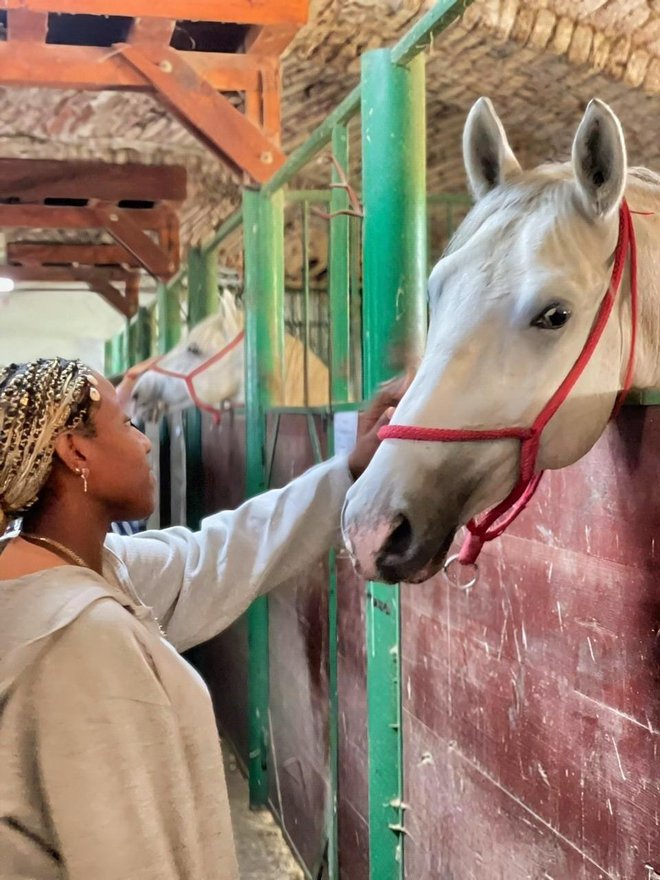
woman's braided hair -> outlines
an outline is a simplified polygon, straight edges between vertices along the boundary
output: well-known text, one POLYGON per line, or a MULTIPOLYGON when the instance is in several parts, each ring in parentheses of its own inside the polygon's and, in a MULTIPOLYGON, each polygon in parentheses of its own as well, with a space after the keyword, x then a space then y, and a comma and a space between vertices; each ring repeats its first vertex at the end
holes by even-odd
POLYGON ((101 398, 95 386, 97 381, 91 370, 79 361, 54 358, 0 367, 0 536, 5 531, 9 521, 26 513, 36 502, 49 477, 53 464, 56 440, 63 433, 80 429, 93 430, 91 421, 92 405, 101 398))

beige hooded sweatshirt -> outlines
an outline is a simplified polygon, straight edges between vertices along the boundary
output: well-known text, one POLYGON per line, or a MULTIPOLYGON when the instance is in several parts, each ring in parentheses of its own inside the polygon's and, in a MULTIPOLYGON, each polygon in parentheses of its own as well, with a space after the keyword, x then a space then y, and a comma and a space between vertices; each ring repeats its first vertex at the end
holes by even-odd
POLYGON ((337 538, 341 506, 351 480, 344 458, 337 458, 315 468, 288 485, 204 520, 198 534, 180 527, 128 537, 107 536, 103 578, 86 569, 66 565, 0 584, 0 879, 5 880, 234 880, 238 877, 220 748, 209 693, 199 676, 177 653, 215 636, 236 619, 254 599, 314 563, 337 538), (162 638, 154 616, 167 633, 162 638))

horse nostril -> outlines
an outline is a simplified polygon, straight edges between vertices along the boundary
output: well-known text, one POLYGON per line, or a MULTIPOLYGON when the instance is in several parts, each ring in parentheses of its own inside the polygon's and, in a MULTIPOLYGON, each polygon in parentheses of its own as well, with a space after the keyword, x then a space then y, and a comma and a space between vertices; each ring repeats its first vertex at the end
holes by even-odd
POLYGON ((382 554, 388 556, 403 557, 409 550, 413 541, 413 530, 409 519, 403 514, 399 514, 396 518, 396 524, 382 548, 382 554))

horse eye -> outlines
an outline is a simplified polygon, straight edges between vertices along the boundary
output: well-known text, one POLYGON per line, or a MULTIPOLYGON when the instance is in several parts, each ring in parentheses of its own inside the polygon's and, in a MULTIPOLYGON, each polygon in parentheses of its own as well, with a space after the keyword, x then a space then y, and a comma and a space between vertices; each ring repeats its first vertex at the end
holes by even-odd
POLYGON ((554 303, 548 307, 533 320, 531 326, 546 330, 554 330, 562 328, 567 322, 571 316, 571 312, 568 307, 559 303, 554 303))
POLYGON ((198 356, 202 354, 200 347, 195 343, 189 344, 187 349, 189 353, 193 355, 198 356))

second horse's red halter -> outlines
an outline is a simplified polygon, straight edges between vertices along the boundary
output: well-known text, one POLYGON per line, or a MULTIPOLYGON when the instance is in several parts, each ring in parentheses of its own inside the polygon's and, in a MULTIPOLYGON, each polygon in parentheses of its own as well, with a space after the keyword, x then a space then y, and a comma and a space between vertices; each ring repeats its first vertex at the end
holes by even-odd
POLYGON ((619 216, 619 231, 610 283, 583 349, 563 381, 543 408, 530 427, 514 427, 483 430, 431 428, 402 425, 386 425, 379 432, 380 439, 410 440, 428 442, 451 442, 494 441, 505 439, 518 439, 520 443, 520 476, 516 485, 505 499, 477 520, 473 519, 467 523, 468 534, 458 556, 458 562, 464 565, 475 564, 484 543, 500 536, 525 508, 535 493, 544 472, 535 470, 542 432, 548 423, 567 398, 588 364, 600 340, 612 312, 622 281, 627 256, 630 260, 631 315, 631 338, 628 362, 622 388, 612 415, 616 415, 632 384, 636 344, 638 315, 637 260, 636 238, 630 210, 625 200, 621 204, 619 216))
POLYGON ((206 359, 197 367, 189 373, 184 373, 168 369, 160 366, 158 360, 150 369, 154 372, 184 381, 189 394, 198 409, 211 413, 216 422, 220 420, 220 411, 214 407, 203 402, 198 396, 194 386, 194 379, 199 375, 224 358, 242 342, 245 335, 244 331, 240 331, 235 338, 215 354, 206 359))

